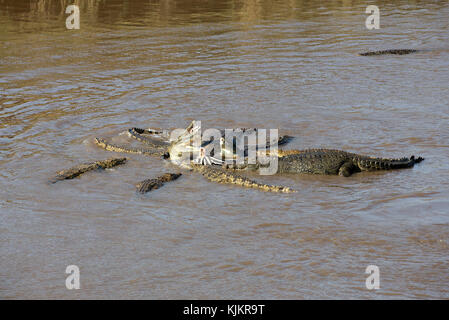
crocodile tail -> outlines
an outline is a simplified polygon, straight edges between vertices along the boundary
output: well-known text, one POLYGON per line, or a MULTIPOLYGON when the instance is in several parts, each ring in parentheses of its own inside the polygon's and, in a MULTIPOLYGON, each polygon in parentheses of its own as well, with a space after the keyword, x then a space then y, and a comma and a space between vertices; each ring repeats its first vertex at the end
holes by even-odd
POLYGON ((363 157, 357 158, 355 162, 356 162, 359 168, 363 171, 386 170, 399 169, 404 168, 408 168, 413 167, 415 163, 419 163, 425 159, 421 157, 416 158, 413 155, 409 158, 406 157, 398 159, 391 159, 377 158, 363 157))

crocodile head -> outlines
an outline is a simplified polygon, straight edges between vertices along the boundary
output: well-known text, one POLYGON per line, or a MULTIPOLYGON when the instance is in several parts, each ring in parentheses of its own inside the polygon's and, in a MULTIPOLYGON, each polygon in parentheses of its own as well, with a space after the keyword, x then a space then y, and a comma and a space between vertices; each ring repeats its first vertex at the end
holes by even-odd
POLYGON ((215 164, 220 165, 224 162, 222 160, 211 156, 211 150, 213 150, 212 140, 204 141, 201 140, 201 125, 200 121, 194 121, 185 129, 177 132, 178 134, 173 137, 171 144, 168 149, 169 159, 175 164, 184 167, 189 168, 192 161, 193 162, 199 164, 210 165, 215 164))
POLYGON ((195 143, 195 137, 201 139, 201 125, 200 121, 192 121, 188 127, 184 129, 178 129, 173 131, 170 138, 170 145, 168 148, 168 152, 170 160, 175 164, 184 167, 190 167, 190 162, 195 158, 199 157, 200 151, 198 147, 194 147, 195 143))

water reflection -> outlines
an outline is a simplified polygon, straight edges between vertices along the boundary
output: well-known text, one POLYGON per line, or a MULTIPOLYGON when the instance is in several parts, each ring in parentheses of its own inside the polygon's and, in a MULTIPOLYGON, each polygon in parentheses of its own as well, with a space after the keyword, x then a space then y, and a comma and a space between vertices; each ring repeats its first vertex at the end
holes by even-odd
MULTIPOLYGON (((298 19, 318 17, 325 15, 336 16, 343 18, 349 16, 354 9, 360 8, 363 15, 365 5, 358 1, 344 0, 334 0, 323 2, 300 0, 283 0, 279 1, 259 0, 223 1, 182 0, 178 1, 168 0, 163 1, 97 0, 62 0, 58 1, 50 0, 1 0, 2 14, 16 21, 29 21, 34 20, 47 21, 51 19, 62 19, 66 18, 65 9, 69 4, 75 4, 79 6, 84 22, 91 24, 102 24, 125 23, 131 20, 149 26, 183 23, 198 23, 228 21, 238 21, 249 24, 255 24, 264 20, 278 20, 287 21, 291 19, 298 19)), ((425 7, 441 8, 447 5, 446 1, 433 1, 431 5, 424 1, 398 1, 387 1, 381 5, 388 8, 394 7, 401 10, 402 14, 425 7)))

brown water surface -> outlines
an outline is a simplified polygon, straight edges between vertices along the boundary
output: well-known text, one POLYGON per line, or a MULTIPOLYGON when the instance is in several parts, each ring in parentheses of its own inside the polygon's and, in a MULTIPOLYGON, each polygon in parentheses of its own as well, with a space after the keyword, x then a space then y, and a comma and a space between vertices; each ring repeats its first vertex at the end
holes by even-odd
POLYGON ((151 298, 288 298, 449 298, 448 254, 449 250, 449 38, 449 1, 380 1, 381 29, 365 29, 365 3, 356 1, 74 1, 80 5, 81 29, 67 31, 65 8, 69 1, 0 1, 0 298, 151 298), (136 195, 134 183, 175 168, 157 159, 131 154, 129 163, 116 169, 85 174, 81 178, 51 185, 46 182, 56 171, 86 161, 103 159, 113 155, 93 145, 93 137, 115 137, 130 127, 184 128, 192 119, 202 120, 205 127, 228 128, 240 126, 281 129, 281 133, 296 136, 291 148, 328 147, 387 157, 420 155, 427 159, 412 169, 392 172, 359 174, 349 177, 290 175, 256 178, 262 181, 287 185, 299 191, 295 194, 275 194, 211 183, 195 173, 185 172, 180 179, 146 195, 136 195), (361 57, 359 52, 392 48, 423 48, 424 52, 403 56, 361 57), (67 290, 65 286, 65 266, 75 264, 81 271, 81 290, 67 290), (373 264, 380 268, 380 290, 372 291, 365 289, 366 267, 373 264))

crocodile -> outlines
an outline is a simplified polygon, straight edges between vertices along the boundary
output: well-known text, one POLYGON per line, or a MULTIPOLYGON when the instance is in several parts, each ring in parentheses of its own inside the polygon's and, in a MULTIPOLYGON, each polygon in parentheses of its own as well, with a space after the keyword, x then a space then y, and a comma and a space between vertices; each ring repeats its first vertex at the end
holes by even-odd
POLYGON ((139 193, 145 193, 155 189, 157 189, 164 185, 165 182, 173 181, 180 177, 183 174, 179 173, 165 173, 165 174, 159 177, 155 178, 147 179, 137 184, 136 186, 139 193))
MULTIPOLYGON (((278 166, 276 173, 300 173, 330 175, 338 175, 348 177, 357 172, 366 171, 389 170, 407 168, 413 167, 415 163, 419 163, 425 159, 421 157, 415 158, 415 156, 399 158, 400 159, 373 157, 341 150, 329 149, 321 149, 289 150, 276 149, 272 155, 271 150, 267 151, 267 149, 271 144, 267 143, 267 148, 262 149, 269 155, 277 157, 278 166)), ((246 169, 255 170, 269 166, 269 164, 263 164, 259 162, 250 165, 245 157, 242 164, 237 164, 231 156, 231 163, 227 162, 223 159, 218 159, 208 156, 215 161, 196 161, 196 163, 205 164, 220 164, 227 169, 241 170, 246 169)), ((184 142, 175 144, 170 146, 171 150, 175 149, 178 151, 186 147, 187 137, 184 142)), ((208 158, 203 147, 199 147, 199 159, 208 158)), ((232 147, 221 145, 226 148, 228 153, 233 153, 232 147)))
POLYGON ((412 49, 389 49, 387 50, 369 51, 367 52, 359 53, 359 55, 364 56, 371 56, 386 55, 390 54, 397 55, 402 55, 420 52, 422 50, 412 49))
POLYGON ((264 184, 253 180, 238 174, 231 172, 225 167, 221 166, 207 165, 192 163, 191 165, 193 169, 201 174, 209 180, 209 181, 226 184, 233 184, 249 188, 253 188, 265 191, 273 192, 292 193, 297 191, 289 187, 264 184))
POLYGON ((162 148, 142 147, 134 148, 127 146, 120 145, 114 144, 109 142, 104 139, 98 138, 94 139, 95 144, 104 149, 108 151, 118 152, 123 153, 130 153, 147 155, 152 156, 163 156, 167 154, 168 148, 162 148))
POLYGON ((87 172, 94 170, 102 170, 114 167, 125 163, 128 160, 125 158, 111 158, 109 159, 96 161, 94 162, 81 164, 77 166, 70 168, 66 170, 62 170, 56 173, 56 176, 49 180, 52 184, 63 180, 73 179, 87 172))
MULTIPOLYGON (((289 150, 288 154, 278 156, 278 166, 277 173, 302 173, 309 174, 338 175, 348 177, 357 172, 366 171, 389 170, 406 168, 410 168, 425 159, 421 157, 415 158, 415 156, 400 158, 400 159, 372 157, 340 150, 328 149, 307 149, 305 150, 289 150)), ((255 170, 265 166, 259 163, 254 164, 244 164, 240 165, 232 164, 225 165, 227 169, 242 170, 246 169, 255 170)))
MULTIPOLYGON (((237 162, 235 155, 235 146, 224 144, 222 140, 225 134, 221 133, 220 144, 225 150, 215 154, 206 148, 213 142, 213 138, 202 142, 195 146, 191 143, 193 136, 199 132, 200 128, 194 121, 177 137, 171 140, 164 130, 133 128, 128 130, 128 135, 145 145, 137 148, 112 143, 100 138, 93 139, 97 145, 105 150, 123 153, 132 153, 146 155, 170 160, 175 164, 201 174, 210 181, 221 183, 237 185, 272 192, 292 193, 296 191, 289 187, 264 184, 245 177, 240 173, 246 170, 257 170, 269 166, 258 161, 250 164, 246 153, 242 163, 237 162), (182 156, 186 153, 191 153, 187 160, 182 156), (229 154, 224 157, 225 153, 229 154)), ((357 172, 409 168, 424 160, 424 158, 411 156, 397 159, 366 156, 341 150, 327 149, 286 150, 274 148, 267 151, 265 147, 271 146, 272 140, 261 146, 256 144, 258 155, 265 152, 265 156, 275 157, 277 161, 277 173, 338 175, 348 177, 357 172)), ((167 173, 162 176, 145 180, 136 185, 138 192, 144 193, 161 187, 166 181, 176 180, 182 173, 167 173)), ((58 180, 67 179, 97 168, 103 168, 99 163, 87 164, 88 170, 81 166, 81 170, 74 169, 60 172, 58 180)), ((282 136, 277 141, 281 144, 287 144, 293 137, 282 136)), ((127 160, 121 160, 116 163, 120 164, 127 160)), ((239 128, 240 130, 253 130, 245 128, 239 128)))

